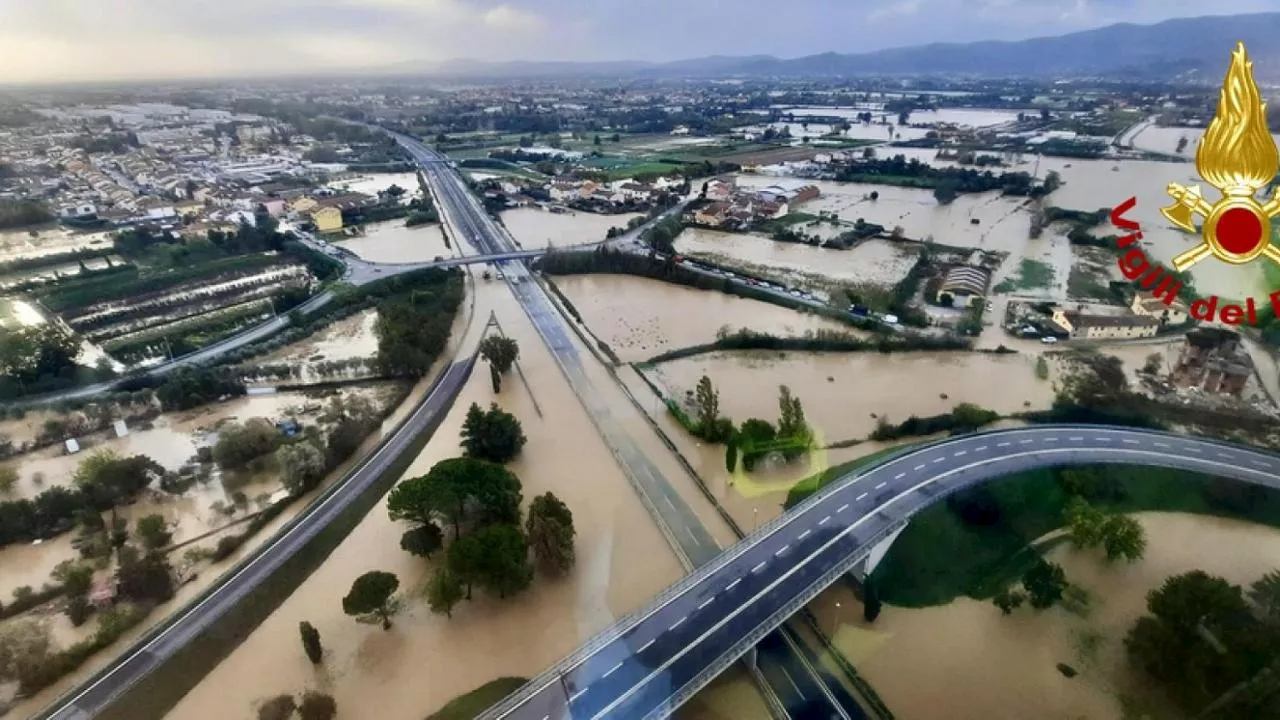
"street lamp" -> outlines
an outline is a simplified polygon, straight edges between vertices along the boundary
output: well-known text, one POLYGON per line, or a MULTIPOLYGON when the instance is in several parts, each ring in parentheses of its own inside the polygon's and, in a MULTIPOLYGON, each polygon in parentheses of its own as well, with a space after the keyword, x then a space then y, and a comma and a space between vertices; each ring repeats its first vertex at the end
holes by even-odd
POLYGON ((758 508, 753 508, 753 533, 758 529, 758 508))

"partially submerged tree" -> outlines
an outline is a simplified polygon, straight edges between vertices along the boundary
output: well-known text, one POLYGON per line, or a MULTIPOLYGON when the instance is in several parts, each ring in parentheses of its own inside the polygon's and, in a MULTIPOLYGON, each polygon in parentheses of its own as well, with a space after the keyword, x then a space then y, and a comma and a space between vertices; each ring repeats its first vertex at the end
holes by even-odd
POLYGON ((488 411, 481 410, 478 404, 473 403, 469 409, 464 420, 462 431, 462 446, 468 456, 498 463, 505 463, 516 457, 524 446, 527 440, 517 419, 493 403, 488 411))
POLYGON ((394 574, 381 571, 370 571, 358 577, 353 583, 349 592, 342 602, 344 613, 362 619, 379 619, 385 631, 391 628, 390 618, 394 608, 392 599, 399 586, 399 580, 394 574))
POLYGON ((526 525, 526 532, 536 560, 544 570, 553 574, 561 574, 571 568, 575 561, 574 540, 575 532, 572 513, 566 505, 552 493, 548 492, 534 498, 530 505, 526 525))

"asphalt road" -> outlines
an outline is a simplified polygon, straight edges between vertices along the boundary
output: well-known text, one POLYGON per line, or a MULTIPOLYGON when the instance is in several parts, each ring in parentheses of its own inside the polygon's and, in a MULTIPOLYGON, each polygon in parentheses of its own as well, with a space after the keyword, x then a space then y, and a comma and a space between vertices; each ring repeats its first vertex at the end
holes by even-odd
MULTIPOLYGON (((613 415, 587 375, 565 322, 539 284, 533 280, 523 262, 503 262, 505 280, 536 328, 624 472, 670 542, 693 568, 704 565, 719 555, 721 550, 694 512, 613 415)), ((866 717, 858 703, 837 679, 830 677, 815 657, 803 657, 800 643, 782 629, 763 649, 761 665, 772 689, 793 718, 817 717, 856 720, 866 717)), ((448 221, 479 251, 490 256, 513 251, 514 240, 486 214, 457 176, 434 152, 409 138, 398 138, 419 161, 448 221)))
POLYGON ((482 716, 483 720, 530 720, 664 717, 861 560, 879 542, 917 512, 952 493, 999 476, 1035 468, 1086 463, 1137 464, 1203 472, 1280 489, 1280 456, 1252 448, 1160 432, 1101 426, 1042 426, 959 436, 896 456, 875 468, 845 476, 826 490, 765 526, 659 596, 651 604, 585 644, 582 649, 482 716))
POLYGON ((400 427, 371 455, 337 484, 303 510, 288 524, 235 569, 232 574, 146 635, 81 686, 60 698, 37 717, 53 720, 82 720, 94 717, 149 673, 202 633, 268 579, 287 559, 300 550, 371 486, 409 447, 412 440, 426 431, 433 421, 447 412, 470 373, 474 359, 451 364, 437 380, 423 401, 400 427))

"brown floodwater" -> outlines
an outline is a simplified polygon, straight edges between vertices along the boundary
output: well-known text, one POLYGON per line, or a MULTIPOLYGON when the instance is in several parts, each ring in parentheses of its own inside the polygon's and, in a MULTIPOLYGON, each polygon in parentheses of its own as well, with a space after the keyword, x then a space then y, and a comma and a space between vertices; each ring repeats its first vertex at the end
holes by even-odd
POLYGON ((250 361, 251 365, 265 365, 279 363, 303 363, 313 359, 320 361, 333 361, 374 357, 377 352, 377 336, 375 330, 377 310, 372 308, 331 324, 314 336, 286 346, 272 353, 250 361))
POLYGON ((397 219, 363 225, 363 234, 333 243, 350 251, 364 260, 383 263, 400 263, 429 262, 438 257, 448 257, 453 254, 445 245, 439 226, 435 224, 429 224, 407 227, 403 219, 397 219))
MULTIPOLYGON (((513 373, 495 399, 486 372, 475 372, 456 405, 407 474, 423 473, 437 461, 458 454, 457 440, 463 414, 470 403, 496 401, 520 418, 529 439, 522 456, 510 466, 523 481, 525 499, 552 490, 575 512, 578 562, 570 576, 557 582, 540 577, 521 597, 501 602, 478 593, 475 600, 458 608, 452 619, 430 614, 419 593, 433 561, 424 561, 399 550, 399 537, 406 527, 388 520, 384 505, 374 509, 320 568, 284 604, 170 713, 169 718, 225 718, 230 713, 250 714, 253 703, 275 694, 317 687, 334 694, 340 708, 378 708, 378 718, 420 718, 459 694, 501 675, 532 676, 680 576, 681 569, 518 306, 504 287, 479 285, 477 318, 494 309, 505 331, 521 343, 521 363, 544 416, 539 419, 528 392, 513 373), (342 613, 340 601, 355 576, 374 568, 397 573, 407 599, 390 632, 356 623, 342 613), (297 647, 297 622, 307 618, 320 630, 326 650, 326 666, 315 671, 297 647)), ((479 339, 472 331, 463 347, 479 339)))
MULTIPOLYGON (((697 257, 704 256, 711 260, 728 259, 740 266, 744 264, 772 274, 819 274, 827 278, 860 284, 892 285, 906 275, 916 261, 918 246, 898 244, 885 240, 875 239, 864 242, 849 250, 826 249, 805 244, 775 241, 756 235, 720 232, 698 228, 690 228, 682 232, 674 245, 680 252, 697 257)), ((804 232, 813 232, 805 226, 804 232)))
POLYGON ((908 720, 944 717, 961 719, 1090 718, 1121 718, 1121 697, 1133 698, 1152 717, 1177 717, 1145 679, 1129 670, 1122 639, 1137 618, 1145 613, 1145 595, 1170 576, 1198 568, 1245 586, 1280 565, 1280 529, 1211 517, 1173 513, 1138 513, 1149 542, 1145 558, 1133 564, 1107 564, 1097 553, 1076 551, 1065 545, 1053 550, 1050 559, 1063 565, 1069 580, 1089 593, 1089 611, 1082 616, 1058 607, 1039 613, 1023 609, 1006 618, 992 604, 965 598, 937 608, 909 609, 886 606, 873 626, 863 622, 861 607, 846 588, 831 589, 812 604, 823 627, 834 630, 834 642, 855 665, 898 717, 908 720), (1068 663, 1081 673, 1069 680, 1056 671, 1056 663, 1068 663))
POLYGON ((719 330, 725 328, 734 331, 746 327, 756 331, 798 337, 810 331, 824 330, 847 331, 847 326, 821 316, 804 314, 782 307, 712 291, 706 291, 625 275, 557 276, 554 281, 575 306, 592 332, 612 348, 624 362, 642 361, 665 351, 714 341, 719 330))
POLYGON ((537 207, 524 207, 502 211, 502 222, 525 249, 541 249, 547 246, 559 247, 604 241, 610 227, 626 228, 627 224, 632 218, 641 217, 641 213, 627 213, 608 215, 574 211, 567 213, 553 213, 537 207))

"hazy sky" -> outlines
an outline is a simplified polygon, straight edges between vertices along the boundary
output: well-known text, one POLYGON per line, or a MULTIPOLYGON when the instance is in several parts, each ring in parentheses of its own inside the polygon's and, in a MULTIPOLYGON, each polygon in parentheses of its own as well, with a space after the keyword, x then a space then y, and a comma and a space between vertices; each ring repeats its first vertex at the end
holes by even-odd
POLYGON ((463 57, 494 60, 680 59, 711 54, 772 54, 786 58, 829 51, 855 52, 931 42, 1014 39, 1061 33, 1124 21, 1147 23, 1174 17, 1276 10, 1276 0, 1216 0, 1207 11, 1202 0, 712 0, 0 0, 0 83, 51 80, 253 75, 370 67, 410 60, 439 60, 463 57))

